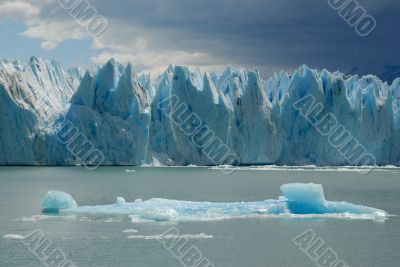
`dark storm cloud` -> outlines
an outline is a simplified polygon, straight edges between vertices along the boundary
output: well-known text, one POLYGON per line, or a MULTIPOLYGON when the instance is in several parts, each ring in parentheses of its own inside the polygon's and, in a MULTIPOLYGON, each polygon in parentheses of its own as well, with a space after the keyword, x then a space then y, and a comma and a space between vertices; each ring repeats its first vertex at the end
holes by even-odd
MULTIPOLYGON (((101 14, 110 19, 110 23, 120 23, 138 28, 148 41, 148 49, 178 50, 192 52, 203 52, 218 59, 220 64, 235 64, 247 66, 273 66, 290 70, 302 64, 307 64, 314 68, 347 71, 357 67, 359 72, 377 72, 380 67, 389 64, 400 64, 400 36, 397 29, 400 25, 399 6, 397 1, 386 0, 386 1, 359 0, 360 4, 377 19, 377 27, 373 33, 366 37, 361 37, 328 5, 327 0, 251 0, 247 1, 235 0, 205 0, 201 1, 179 0, 169 0, 101 1, 91 1, 101 14)), ((114 36, 122 40, 125 36, 119 36, 117 31, 114 36)))

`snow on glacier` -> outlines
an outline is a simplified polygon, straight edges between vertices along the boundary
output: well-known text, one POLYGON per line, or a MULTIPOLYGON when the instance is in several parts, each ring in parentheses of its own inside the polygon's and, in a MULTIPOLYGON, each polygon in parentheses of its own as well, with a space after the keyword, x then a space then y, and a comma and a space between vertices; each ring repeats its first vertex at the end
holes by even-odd
POLYGON ((257 71, 251 71, 241 68, 228 67, 223 73, 203 73, 198 69, 170 65, 158 78, 148 74, 136 75, 131 64, 121 64, 112 59, 103 66, 93 66, 85 71, 77 67, 64 72, 57 62, 32 57, 26 65, 16 61, 0 60, 0 164, 69 165, 81 164, 56 137, 57 131, 65 120, 72 122, 86 138, 96 146, 105 156, 104 165, 137 165, 157 163, 164 165, 217 165, 192 140, 193 136, 185 135, 179 125, 175 125, 159 105, 172 96, 178 97, 180 102, 186 104, 230 151, 236 154, 240 165, 297 165, 342 166, 352 165, 294 108, 294 104, 309 93, 330 112, 376 160, 377 165, 400 165, 400 77, 389 85, 372 75, 362 76, 347 76, 338 72, 318 71, 302 66, 290 74, 283 71, 266 80, 262 79, 257 71))
POLYGON ((127 215, 134 222, 192 221, 217 220, 235 218, 252 217, 256 216, 263 217, 269 216, 276 217, 324 217, 367 219, 378 220, 385 219, 388 215, 385 211, 369 207, 344 202, 326 201, 324 195, 322 185, 318 184, 306 184, 297 183, 281 185, 281 190, 284 196, 276 200, 271 199, 255 202, 230 202, 222 203, 186 201, 155 198, 146 201, 138 200, 134 202, 126 202, 122 197, 118 197, 116 204, 91 206, 76 206, 76 203, 71 196, 66 193, 51 191, 44 198, 42 208, 42 212, 52 214, 57 213, 63 215, 77 215, 79 214, 87 216, 104 215, 127 215))

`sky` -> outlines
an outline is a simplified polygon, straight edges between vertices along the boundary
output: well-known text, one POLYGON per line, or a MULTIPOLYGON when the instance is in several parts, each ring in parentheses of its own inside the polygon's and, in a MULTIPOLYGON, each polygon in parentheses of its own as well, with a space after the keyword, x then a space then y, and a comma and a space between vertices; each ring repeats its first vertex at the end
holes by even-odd
POLYGON ((362 37, 340 16, 339 11, 332 8, 330 2, 337 2, 341 0, 151 0, 0 0, 0 58, 15 59, 25 62, 32 56, 58 60, 65 68, 76 66, 87 67, 92 64, 103 64, 112 57, 123 63, 132 62, 138 72, 149 72, 160 73, 167 68, 168 64, 198 66, 205 71, 221 71, 228 65, 259 69, 262 75, 267 76, 282 70, 290 72, 304 63, 312 68, 321 69, 325 68, 332 71, 368 73, 379 74, 386 65, 400 66, 400 0, 358 0, 358 4, 363 8, 367 14, 376 20, 376 28, 367 36, 362 37), (88 21, 77 20, 65 6, 74 2, 88 4, 107 24, 105 31, 95 36, 84 25, 88 21))

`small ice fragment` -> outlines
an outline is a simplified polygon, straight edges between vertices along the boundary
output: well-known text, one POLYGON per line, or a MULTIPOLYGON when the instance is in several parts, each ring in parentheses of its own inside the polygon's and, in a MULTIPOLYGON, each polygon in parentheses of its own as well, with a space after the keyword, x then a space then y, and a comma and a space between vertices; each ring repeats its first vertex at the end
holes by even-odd
POLYGON ((120 222, 121 221, 115 218, 108 218, 103 221, 106 223, 120 222))
POLYGON ((150 210, 146 210, 141 213, 141 217, 145 219, 148 219, 153 220, 159 222, 169 221, 173 220, 178 217, 178 213, 175 209, 167 207, 158 207, 150 210))
POLYGON ((16 234, 7 234, 2 237, 5 239, 10 239, 19 240, 24 238, 24 236, 16 234))
POLYGON ((125 206, 126 201, 125 200, 123 197, 117 197, 116 205, 118 206, 122 206, 121 207, 125 206))
POLYGON ((121 232, 125 233, 137 233, 138 231, 134 229, 127 229, 121 232))
POLYGON ((130 239, 135 239, 154 240, 162 240, 175 239, 175 240, 180 238, 185 239, 210 239, 214 237, 212 235, 208 235, 204 233, 200 233, 198 234, 192 234, 176 235, 172 234, 162 235, 130 235, 125 238, 130 239))

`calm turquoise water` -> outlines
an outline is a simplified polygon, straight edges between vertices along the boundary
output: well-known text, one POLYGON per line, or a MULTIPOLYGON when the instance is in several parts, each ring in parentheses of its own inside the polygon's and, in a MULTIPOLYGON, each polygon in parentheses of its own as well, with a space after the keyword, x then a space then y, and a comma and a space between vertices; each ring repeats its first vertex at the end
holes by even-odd
POLYGON ((76 266, 183 266, 158 240, 144 238, 158 235, 175 226, 182 234, 199 236, 200 232, 213 237, 189 239, 190 245, 194 245, 216 266, 317 266, 307 256, 293 244, 292 239, 310 228, 350 266, 400 266, 400 217, 392 217, 383 223, 369 220, 268 218, 238 219, 204 222, 184 222, 175 224, 133 223, 127 217, 65 218, 60 217, 46 218, 35 216, 40 214, 41 199, 48 190, 56 189, 73 194, 79 205, 96 205, 114 203, 117 196, 123 196, 128 201, 158 197, 163 198, 183 200, 227 202, 275 199, 280 195, 279 186, 284 183, 299 182, 323 183, 327 200, 346 201, 382 209, 393 215, 400 214, 400 174, 398 170, 375 171, 368 175, 362 175, 353 171, 299 171, 293 170, 257 171, 238 171, 231 175, 224 175, 221 171, 202 168, 133 168, 136 172, 125 172, 126 168, 114 167, 101 168, 93 172, 89 172, 82 168, 0 167, 0 266, 44 266, 19 240, 2 238, 7 234, 25 235, 37 229, 41 230, 52 243, 52 247, 61 249, 76 266), (138 233, 123 233, 127 229, 136 229, 138 233), (143 238, 127 239, 128 235, 137 235, 143 238))

